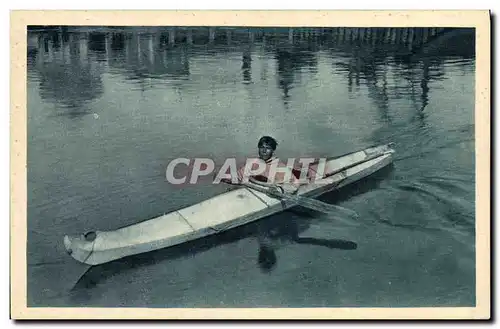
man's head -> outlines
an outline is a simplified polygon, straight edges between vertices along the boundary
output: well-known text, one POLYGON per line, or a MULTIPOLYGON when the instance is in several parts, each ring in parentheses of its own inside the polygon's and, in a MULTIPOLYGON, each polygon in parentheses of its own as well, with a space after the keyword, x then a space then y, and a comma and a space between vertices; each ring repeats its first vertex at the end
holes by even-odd
POLYGON ((266 161, 270 159, 272 157, 277 146, 277 143, 275 139, 269 136, 264 136, 259 140, 258 144, 258 148, 259 156, 262 160, 266 161))

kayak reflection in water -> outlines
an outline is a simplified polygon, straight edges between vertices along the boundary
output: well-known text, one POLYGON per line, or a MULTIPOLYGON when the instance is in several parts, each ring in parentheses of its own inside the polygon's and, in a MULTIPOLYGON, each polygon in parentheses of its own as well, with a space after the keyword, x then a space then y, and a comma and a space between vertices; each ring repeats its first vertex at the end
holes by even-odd
POLYGON ((260 268, 263 272, 269 272, 275 267, 277 260, 276 253, 273 247, 262 240, 261 240, 259 236, 259 245, 258 260, 258 264, 260 268))
POLYGON ((287 217, 289 216, 293 216, 293 214, 288 214, 284 225, 279 225, 272 227, 261 227, 257 237, 259 246, 258 257, 258 265, 262 272, 269 273, 274 269, 277 263, 276 249, 285 242, 291 243, 302 244, 312 246, 317 246, 326 247, 332 249, 353 250, 357 249, 357 244, 351 241, 339 239, 325 239, 310 237, 300 237, 299 233, 306 230, 310 224, 302 222, 301 224, 299 219, 287 217))

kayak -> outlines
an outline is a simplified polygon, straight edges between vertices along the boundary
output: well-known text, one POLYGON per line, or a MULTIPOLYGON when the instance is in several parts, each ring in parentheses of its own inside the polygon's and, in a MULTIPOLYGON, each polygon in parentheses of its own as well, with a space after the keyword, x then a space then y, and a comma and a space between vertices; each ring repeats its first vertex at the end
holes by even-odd
MULTIPOLYGON (((90 265, 97 265, 126 257, 172 246, 226 231, 233 228, 247 224, 282 211, 294 206, 268 194, 260 188, 254 190, 249 183, 245 185, 201 202, 169 213, 161 216, 111 231, 93 231, 77 236, 64 235, 64 244, 67 251, 75 260, 90 265)), ((390 143, 354 152, 338 157, 326 159, 324 175, 310 184, 301 185, 295 194, 302 197, 313 198, 357 181, 370 175, 392 163, 392 154, 395 152, 390 143)))

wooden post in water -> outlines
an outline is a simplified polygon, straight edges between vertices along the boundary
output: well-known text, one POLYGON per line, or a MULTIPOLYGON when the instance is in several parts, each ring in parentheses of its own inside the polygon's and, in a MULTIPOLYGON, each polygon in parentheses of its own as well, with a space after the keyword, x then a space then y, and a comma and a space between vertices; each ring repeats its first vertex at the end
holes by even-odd
POLYGON ((410 50, 414 48, 419 46, 421 42, 422 28, 414 28, 413 31, 414 29, 412 40, 411 39, 412 46, 410 50))
POLYGON ((175 30, 174 28, 170 28, 169 31, 168 35, 169 35, 168 42, 171 46, 172 45, 175 43, 175 30))
MULTIPOLYGON (((82 63, 87 61, 88 49, 88 34, 84 34, 79 40, 79 52, 80 58, 79 58, 82 63)), ((49 58, 51 58, 51 48, 49 43, 48 52, 49 58)))
POLYGON ((337 40, 338 42, 339 29, 337 28, 335 28, 329 31, 330 37, 330 39, 336 42, 337 40))
POLYGON ((423 31, 422 40, 422 44, 426 43, 428 39, 429 35, 429 28, 424 28, 423 31))
POLYGON ((376 28, 366 28, 366 37, 367 43, 375 44, 376 36, 376 28))
MULTIPOLYGON (((66 60, 69 60, 69 57, 66 55, 68 54, 67 49, 68 49, 67 45, 64 41, 62 27, 59 33, 61 36, 61 50, 60 48, 61 56, 61 61, 66 64, 66 60)), ((106 53, 106 58, 107 60, 108 53, 106 53)), ((105 46, 104 48, 106 50, 107 50, 105 46)), ((106 42, 105 40, 104 42, 106 42)))
POLYGON ((188 29, 186 33, 187 33, 186 38, 187 43, 188 45, 192 45, 193 43, 193 31, 190 29, 188 29))
POLYGON ((293 28, 289 28, 288 31, 288 40, 290 44, 293 44, 294 33, 294 29, 293 28))
POLYGON ((154 61, 154 49, 153 40, 153 36, 154 35, 150 34, 148 36, 148 49, 147 47, 148 54, 148 58, 150 63, 148 64, 153 65, 154 61))
POLYGON ((423 28, 418 28, 416 31, 414 42, 414 47, 419 47, 424 43, 423 40, 423 34, 425 29, 423 28))
POLYGON ((393 28, 391 32, 391 37, 390 42, 393 46, 396 42, 397 38, 398 28, 393 28))
POLYGON ((352 40, 352 29, 351 27, 347 27, 346 29, 345 27, 345 31, 344 42, 348 43, 349 42, 352 40))
POLYGON ((398 28, 397 31, 397 36, 395 42, 396 45, 402 42, 402 40, 403 28, 398 28))
POLYGON ((341 29, 340 27, 338 33, 338 37, 339 43, 340 43, 344 42, 345 34, 345 28, 341 27, 341 29))
POLYGON ((136 37, 136 43, 137 47, 134 53, 133 53, 135 56, 135 58, 139 64, 140 63, 142 65, 141 57, 142 49, 140 41, 141 34, 137 34, 136 37))
POLYGON ((227 30, 226 31, 226 39, 227 45, 230 45, 231 43, 231 35, 232 31, 229 29, 227 30))
POLYGON ((393 29, 391 28, 386 28, 385 30, 384 28, 384 32, 382 38, 382 43, 387 44, 385 43, 390 43, 390 39, 391 35, 393 29))
MULTIPOLYGON (((66 51, 65 49, 66 55, 66 60, 68 63, 69 64, 71 60, 73 52, 74 42, 74 38, 71 33, 68 36, 68 41, 66 44, 66 51)), ((108 61, 109 59, 110 53, 108 53, 108 61)))
POLYGON ((373 45, 380 43, 383 43, 383 41, 385 30, 381 28, 376 27, 374 28, 370 28, 370 41, 372 42, 372 46, 373 45))
POLYGON ((125 50, 124 52, 126 61, 128 61, 128 59, 130 55, 130 49, 132 45, 132 40, 131 38, 129 39, 125 39, 124 42, 124 46, 125 50))
POLYGON ((254 43, 255 39, 255 33, 253 29, 249 30, 249 39, 251 43, 254 43))
POLYGON ((415 31, 415 29, 413 28, 409 28, 408 39, 408 45, 407 45, 409 50, 411 51, 413 47, 413 42, 415 31))
POLYGON ((210 27, 209 30, 209 43, 213 43, 215 39, 215 34, 216 32, 214 27, 210 27))

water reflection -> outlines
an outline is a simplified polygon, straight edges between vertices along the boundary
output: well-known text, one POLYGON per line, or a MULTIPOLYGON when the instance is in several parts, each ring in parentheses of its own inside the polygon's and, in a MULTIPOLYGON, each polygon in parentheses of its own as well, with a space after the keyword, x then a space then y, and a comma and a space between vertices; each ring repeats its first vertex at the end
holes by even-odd
POLYGON ((88 50, 99 54, 106 54, 106 33, 92 32, 88 34, 88 50))
POLYGON ((86 103, 98 99, 103 94, 102 69, 99 64, 88 57, 88 46, 85 38, 81 35, 70 34, 63 32, 47 32, 31 37, 28 49, 28 69, 30 76, 36 74, 40 88, 40 97, 68 110, 68 115, 77 116, 86 112, 86 103))
MULTIPOLYGON (((351 250, 357 249, 357 243, 351 241, 340 239, 326 239, 311 237, 304 237, 298 236, 301 230, 297 222, 293 220, 288 220, 286 227, 287 231, 287 238, 289 239, 289 243, 300 244, 307 246, 318 246, 332 249, 351 250)), ((259 236, 258 265, 262 272, 269 273, 276 267, 278 259, 276 253, 275 247, 273 245, 272 239, 269 238, 267 233, 265 237, 259 236)))
POLYGON ((250 47, 246 47, 243 53, 242 58, 242 71, 243 79, 244 83, 248 83, 247 84, 252 82, 251 65, 252 61, 251 54, 251 49, 250 47))
POLYGON ((133 34, 126 36, 114 33, 109 41, 111 45, 110 49, 111 55, 108 59, 109 66, 115 71, 119 72, 124 75, 128 79, 142 81, 145 79, 160 79, 165 80, 172 79, 182 79, 189 76, 189 63, 187 50, 183 48, 172 48, 168 47, 168 36, 163 33, 157 34, 133 34))
POLYGON ((278 86, 283 92, 282 96, 285 107, 288 103, 295 79, 295 76, 303 69, 309 69, 314 73, 317 66, 317 60, 316 55, 313 51, 311 45, 308 47, 301 46, 295 47, 285 47, 281 45, 275 51, 277 64, 278 86))
MULTIPOLYGON (((264 44, 267 50, 273 52, 276 62, 277 84, 282 93, 282 100, 286 108, 293 93, 294 84, 304 68, 313 73, 317 70, 319 52, 325 49, 329 50, 336 61, 334 65, 335 71, 345 72, 345 80, 349 93, 357 93, 362 84, 368 88, 370 97, 384 120, 390 121, 388 110, 389 97, 397 98, 408 97, 420 103, 417 107, 421 113, 428 103, 429 81, 443 77, 443 57, 429 56, 437 47, 454 49, 458 56, 473 58, 474 46, 459 47, 456 42, 466 40, 468 45, 473 45, 473 30, 461 29, 446 32, 429 29, 385 29, 379 28, 353 29, 340 28, 330 29, 231 29, 221 32, 214 28, 193 30, 171 29, 167 30, 158 28, 153 31, 129 30, 91 31, 85 32, 62 30, 29 33, 28 61, 29 69, 34 65, 40 77, 40 91, 42 98, 73 111, 86 102, 98 99, 103 93, 102 74, 107 70, 122 75, 126 80, 137 81, 143 88, 149 88, 148 79, 158 79, 164 81, 189 79, 191 57, 201 55, 205 50, 207 56, 220 56, 221 46, 226 47, 223 52, 234 52, 241 48, 241 68, 243 84, 252 83, 252 58, 258 50, 253 45, 264 44), (401 76, 388 76, 395 66, 402 66, 401 76), (201 43, 216 50, 192 48, 201 43), (400 47, 391 50, 399 42, 412 51, 400 47), (389 85, 387 78, 397 81, 389 85), (100 63, 106 63, 109 69, 104 68, 100 63)), ((261 70, 261 79, 267 79, 265 70, 261 70)))
POLYGON ((102 80, 99 73, 94 67, 77 62, 75 63, 54 65, 54 64, 47 65, 43 71, 40 71, 40 94, 43 99, 52 101, 58 105, 61 105, 71 110, 67 113, 75 115, 81 114, 85 108, 85 103, 93 100, 101 96, 103 92, 102 80))

